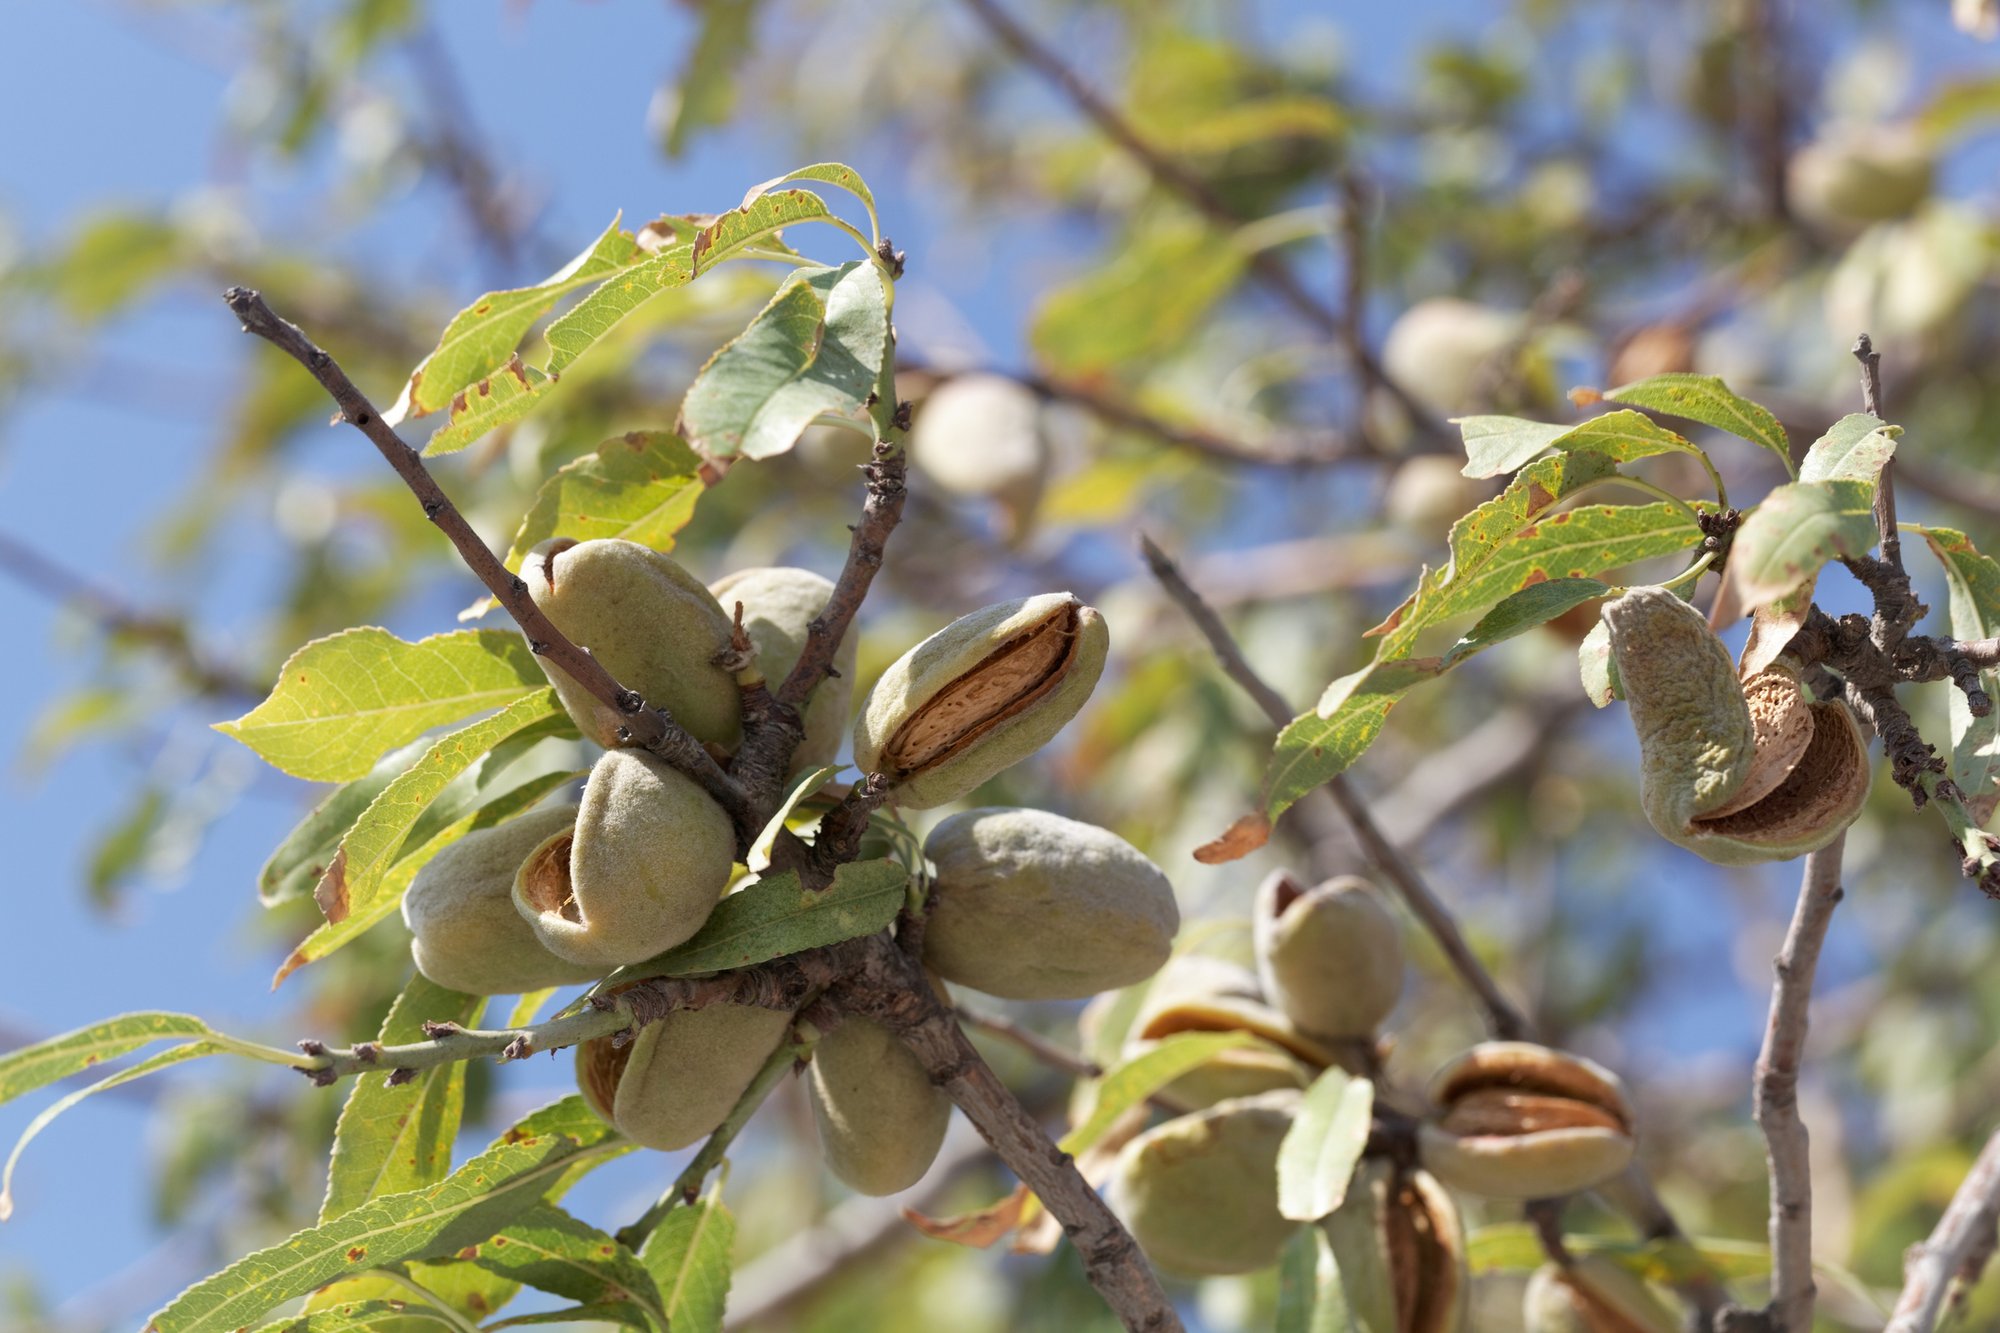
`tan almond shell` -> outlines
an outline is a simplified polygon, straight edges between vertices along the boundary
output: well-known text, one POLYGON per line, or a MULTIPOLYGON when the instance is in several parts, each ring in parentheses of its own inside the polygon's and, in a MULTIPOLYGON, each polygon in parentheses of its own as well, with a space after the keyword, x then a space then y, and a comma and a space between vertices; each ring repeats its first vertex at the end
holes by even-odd
POLYGON ((1278 1212, 1276 1161, 1281 1144, 1297 1110, 1299 1094, 1279 1092, 1221 1102, 1205 1110, 1171 1119, 1134 1137, 1117 1155, 1109 1193, 1112 1205, 1150 1260, 1163 1269, 1190 1275, 1213 1276, 1254 1272, 1273 1265, 1298 1226, 1278 1212))
POLYGON ((1106 829, 1036 809, 987 807, 965 811, 939 822, 926 839, 925 852, 938 871, 924 938, 925 963, 947 980, 1003 998, 1022 1000, 1075 1000, 1146 980, 1167 961, 1180 918, 1172 886, 1158 867, 1138 849, 1106 829))
MULTIPOLYGON (((554 538, 531 549, 520 571, 534 602, 567 637, 593 654, 623 687, 637 691, 652 707, 664 709, 698 740, 733 750, 741 737, 740 696, 733 676, 712 660, 730 641, 733 625, 709 590, 670 557, 629 540, 606 538, 580 542, 554 538)), ((585 736, 608 748, 616 746, 621 716, 595 698, 563 670, 538 655, 544 671, 585 736)))
POLYGON ((1692 821, 1693 847, 1711 860, 1731 864, 1709 848, 1745 849, 1745 860, 1784 859, 1818 849, 1851 824, 1866 803, 1872 775, 1866 743, 1845 703, 1824 700, 1808 706, 1813 725, 1811 742, 1785 781, 1755 805, 1728 815, 1705 815, 1692 821))
MULTIPOLYGON (((725 614, 733 618, 735 602, 743 602, 745 628, 757 651, 757 666, 774 692, 797 662, 806 642, 809 625, 825 608, 835 585, 816 572, 796 567, 760 567, 735 571, 710 586, 725 614)), ((834 673, 820 683, 808 698, 803 717, 804 733, 788 774, 793 778, 834 762, 849 723, 859 635, 850 628, 834 658, 834 673)))
POLYGON ((1685 1323, 1645 1281, 1604 1255, 1577 1255, 1568 1270, 1547 1263, 1534 1272, 1524 1295, 1524 1333, 1679 1333, 1685 1323))
POLYGON ((698 784, 646 751, 613 749, 598 758, 587 781, 574 832, 553 833, 533 850, 514 879, 513 902, 545 947, 562 957, 604 971, 644 960, 686 941, 708 920, 727 885, 735 853, 735 834, 729 818, 698 784))
POLYGON ((1397 921, 1373 886, 1358 877, 1344 876, 1301 893, 1292 893, 1289 878, 1274 873, 1259 887, 1253 910, 1253 941, 1262 988, 1272 1002, 1303 1031, 1325 1038, 1368 1038, 1388 1019, 1400 996, 1404 977, 1404 955, 1397 921))
POLYGON ((782 1039, 792 1018, 788 1011, 739 1005, 722 1004, 675 1012, 644 1027, 628 1046, 615 1049, 609 1036, 579 1044, 576 1057, 579 1087, 594 1110, 641 1146, 671 1152, 703 1140, 720 1125, 782 1039))
POLYGON ((894 801, 908 809, 934 808, 957 799, 1044 747, 1084 705, 1102 672, 1110 641, 1102 616, 1069 593, 1052 593, 983 608, 940 630, 889 665, 862 702, 853 728, 854 762, 864 773, 882 771, 894 782, 894 801))
POLYGON ((1429 1096, 1433 1103, 1444 1109, 1467 1094, 1489 1087, 1568 1097, 1607 1110, 1628 1129, 1636 1118, 1618 1075, 1585 1057, 1522 1041, 1490 1041, 1474 1045, 1441 1067, 1432 1079, 1429 1096))
POLYGON ((439 986, 471 995, 511 994, 595 980, 601 970, 564 959, 546 949, 511 901, 516 872, 535 847, 547 837, 574 827, 578 806, 570 804, 537 809, 500 826, 468 833, 439 852, 417 872, 403 898, 400 910, 412 934, 412 953, 418 971, 439 986))
POLYGON ((1773 664, 1741 685, 1753 726, 1753 761, 1742 786, 1730 799, 1699 817, 1703 820, 1717 819, 1749 808, 1778 788, 1797 766, 1810 745, 1815 728, 1805 687, 1797 673, 1785 665, 1773 664))
POLYGON ((948 1126, 953 1102, 932 1082, 921 1063, 893 1033, 871 1019, 850 1015, 818 1041, 812 1057, 809 1090, 824 1160, 834 1176, 862 1195, 881 1196, 897 1193, 918 1183, 936 1157, 948 1126))
POLYGON ((1455 1203, 1438 1181, 1421 1169, 1401 1171, 1388 1159, 1368 1157, 1359 1164, 1340 1208, 1320 1223, 1338 1269, 1350 1319, 1359 1327, 1409 1333, 1458 1333, 1464 1328, 1470 1288, 1463 1228, 1455 1203))
POLYGON ((1431 1097, 1438 1109, 1436 1117, 1419 1128, 1419 1151, 1424 1166, 1449 1186, 1494 1198, 1525 1199, 1557 1196, 1592 1188, 1623 1171, 1634 1153, 1634 1113, 1616 1076, 1587 1059, 1526 1042, 1490 1042, 1477 1045, 1446 1065, 1433 1080, 1431 1097))

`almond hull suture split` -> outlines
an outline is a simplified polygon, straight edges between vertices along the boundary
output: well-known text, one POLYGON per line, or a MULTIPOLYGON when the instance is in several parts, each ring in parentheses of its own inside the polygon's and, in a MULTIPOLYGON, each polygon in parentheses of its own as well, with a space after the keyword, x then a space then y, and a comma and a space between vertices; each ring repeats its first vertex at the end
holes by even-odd
POLYGON ((864 772, 881 772, 891 780, 894 801, 909 809, 931 808, 954 800, 1043 747, 1079 711, 1100 677, 1109 645, 1103 617, 1068 593, 1053 593, 988 607, 952 623, 890 665, 863 702, 854 729, 855 765, 864 772))
POLYGON ((1782 660, 1744 682, 1701 614, 1669 590, 1642 586, 1607 604, 1602 613, 1641 749, 1641 803, 1650 823, 1665 837, 1717 864, 1738 865, 1791 858, 1824 847, 1859 815, 1870 786, 1867 746, 1843 702, 1810 700, 1794 668, 1782 660))

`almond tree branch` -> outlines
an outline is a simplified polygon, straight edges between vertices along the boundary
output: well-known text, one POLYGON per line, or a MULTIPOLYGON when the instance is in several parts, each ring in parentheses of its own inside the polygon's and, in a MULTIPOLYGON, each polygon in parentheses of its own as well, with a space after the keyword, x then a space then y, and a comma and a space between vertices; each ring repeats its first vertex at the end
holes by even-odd
MULTIPOLYGON (((1344 815, 1372 864, 1390 881, 1484 1010, 1487 1029, 1498 1039, 1536 1040, 1535 1025, 1505 994, 1469 946, 1450 911, 1381 828, 1363 800, 1340 775, 1325 784, 1329 796, 1344 815)), ((1144 560, 1165 591, 1196 623, 1224 671, 1254 698, 1275 726, 1282 728, 1295 716, 1288 703, 1248 664, 1227 628, 1155 542, 1142 534, 1139 542, 1144 560)), ((1678 1285, 1706 1320, 1725 1304, 1728 1294, 1701 1262, 1692 1244, 1637 1163, 1602 1193, 1637 1224, 1647 1239, 1666 1245, 1695 1260, 1678 1285)))
POLYGON ((1996 1246, 1996 1226, 2000 1226, 2000 1131, 1989 1139, 1928 1239, 1910 1249, 1905 1256, 1905 1285, 1884 1333, 1931 1333, 1941 1314, 1955 1278, 1969 1288, 1977 1283, 1996 1246))
POLYGON ((1775 978, 1765 1034, 1755 1073, 1754 1116, 1766 1139, 1770 1182, 1771 1295, 1762 1312, 1725 1311, 1720 1327, 1728 1333, 1811 1333, 1816 1294, 1812 1257, 1811 1184, 1808 1131, 1798 1112, 1797 1091, 1809 1021, 1809 1008, 1816 967, 1833 912, 1844 894, 1840 882, 1844 832, 1822 849, 1806 856, 1799 895, 1789 929, 1774 963, 1775 978))
MULTIPOLYGON (((1158 184, 1183 199, 1212 223, 1233 230, 1247 221, 1202 179, 1173 160, 1138 132, 1117 108, 1096 93, 1061 57, 1003 9, 997 0, 965 0, 991 34, 1065 96, 1104 135, 1139 163, 1158 184)), ((1268 250, 1258 250, 1248 258, 1251 274, 1322 334, 1343 343, 1369 383, 1379 385, 1391 394, 1424 436, 1451 436, 1427 408, 1390 379, 1369 347, 1351 339, 1357 328, 1311 291, 1283 259, 1268 250)))
POLYGON ((418 453, 401 439, 334 360, 297 327, 275 314, 257 291, 233 286, 223 296, 247 332, 263 338, 304 365, 335 400, 345 421, 363 432, 416 496, 426 516, 447 535, 465 563, 524 630, 533 651, 559 666, 594 696, 621 715, 631 739, 702 785, 731 814, 741 841, 755 836, 760 827, 741 788, 697 741, 660 709, 652 708, 637 692, 625 688, 592 656, 569 640, 532 601, 526 581, 511 572, 477 535, 430 474, 418 453))

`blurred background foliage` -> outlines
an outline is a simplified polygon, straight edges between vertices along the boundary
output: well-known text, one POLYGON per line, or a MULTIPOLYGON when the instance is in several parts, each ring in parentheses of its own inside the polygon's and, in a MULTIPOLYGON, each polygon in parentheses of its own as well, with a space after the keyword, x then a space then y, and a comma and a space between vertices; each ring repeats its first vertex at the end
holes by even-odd
MULTIPOLYGON (((1115 656, 1092 705, 1055 748, 983 789, 983 803, 1031 802, 1115 828, 1169 869, 1202 949, 1239 952, 1251 887, 1275 865, 1322 877, 1362 865, 1346 831, 1302 806, 1253 860, 1209 869, 1189 856, 1255 798, 1270 731, 1138 566, 1135 535, 1153 533, 1230 620, 1252 661, 1300 707, 1368 654, 1360 637, 1441 554, 1448 521, 1489 491, 1458 476, 1448 415, 1495 410, 1567 420, 1566 389, 1694 368, 1775 409, 1800 447, 1859 402, 1848 344, 1866 328, 1882 349, 1905 517, 1953 524, 2000 548, 1996 272, 2000 64, 1937 0, 1571 0, 1414 4, 1363 17, 1305 2, 715 0, 625 16, 666 77, 605 99, 596 132, 652 146, 676 192, 623 199, 626 220, 724 209, 761 176, 826 157, 861 166, 910 265, 896 312, 920 445, 909 510, 864 626, 861 680, 949 617, 1000 598, 1069 587, 1106 611, 1115 656), (978 495, 922 450, 927 405, 984 385, 983 407, 937 413, 957 452, 1026 451, 1039 484, 978 495)), ((257 285, 386 403, 453 313, 482 291, 539 281, 602 228, 548 193, 557 167, 514 150, 512 128, 549 100, 605 97, 587 61, 551 63, 525 85, 495 88, 455 28, 604 18, 561 0, 473 9, 399 0, 154 0, 98 8, 223 81, 221 104, 180 131, 204 141, 210 170, 158 190, 105 180, 100 202, 52 225, 0 229, 0 409, 20 417, 51 396, 119 401, 141 438, 151 417, 198 420, 206 440, 109 567, 0 531, 0 572, 59 606, 54 664, 23 695, 22 782, 110 751, 121 775, 59 849, 74 874, 33 893, 87 898, 106 933, 131 928, 134 895, 177 884, 180 911, 274 964, 315 922, 310 902, 251 906, 254 858, 214 883, 203 841, 254 806, 279 830, 318 798, 204 729, 260 697, 284 655, 309 637, 373 622, 412 636, 445 628, 478 591, 394 478, 326 419, 330 405, 296 365, 250 339, 190 373, 119 336, 162 313, 227 328, 221 286, 257 285)), ((1624 1072, 1644 1112, 1643 1152, 1690 1232, 1754 1243, 1765 1233, 1762 1145, 1747 1116, 1749 1069, 1795 869, 1716 870, 1657 841, 1638 814, 1630 727, 1582 701, 1573 656, 1587 616, 1515 640, 1402 706, 1353 777, 1547 1034, 1624 1072)), ((1889 1287, 1991 1128, 2000 1070, 1995 908, 1960 878, 1942 832, 1885 782, 1847 842, 1848 894, 1823 971, 1803 1094, 1815 1152, 1819 1256, 1858 1279, 1827 1281, 1821 1328, 1878 1327, 1865 1287, 1889 1287)), ((42 1191, 145 1190, 161 1231, 197 1236, 128 1271, 129 1253, 78 1269, 15 1246, 88 1247, 87 1208, 15 1220, 0 1253, 0 1307, 23 1329, 118 1327, 190 1278, 311 1218, 337 1100, 246 1072, 203 1072, 151 1094, 144 1179, 46 1178, 42 1191)), ((820 1175, 795 1087, 767 1106, 729 1185, 742 1225, 733 1319, 768 1329, 1097 1328, 1105 1318, 1071 1257, 1011 1259, 916 1240, 888 1208, 840 1199, 820 1175)), ((669 427, 693 371, 763 303, 774 274, 741 264, 651 302, 534 417, 439 465, 440 478, 485 535, 502 546, 543 476, 618 432, 669 427)), ((859 498, 856 442, 828 434, 707 491, 676 555, 708 579, 745 564, 837 566, 859 498)), ((257 1020, 273 1038, 371 1033, 409 968, 397 923, 288 982, 257 1020)), ((1478 1033, 1476 1012, 1414 932, 1417 969, 1392 1028, 1391 1076, 1411 1086, 1478 1033)), ((1268 1326, 1275 1283, 1262 1277, 1186 1288, 1193 1323, 1215 1331, 1268 1326)), ((931 1213, 994 1197, 998 1171, 968 1142, 919 1191, 931 1213)), ((84 1021, 75 996, 0 994, 9 1043, 84 1021)), ((1004 1046, 990 1054, 1031 1103, 1059 1116, 1066 1085, 1004 1046)), ((467 1134, 484 1141, 512 1071, 475 1066, 467 1134)), ((1483 1278, 1477 1329, 1516 1327, 1520 1274, 1483 1278)), ((1774 461, 1725 442, 1716 456, 1746 496, 1779 479, 1774 461)), ((7 512, 55 507, 90 525, 87 500, 8 488, 7 512)), ((1073 1042, 1072 1006, 1019 1006, 1017 1016, 1073 1042)), ((1988 1276, 1961 1326, 2000 1319, 2000 1276, 1988 1276)), ((14 62, 41 61, 31 19, 9 44, 14 62)), ((1861 604, 1842 573, 1820 595, 1837 612, 1861 604)), ((644 1198, 670 1171, 632 1161, 644 1198)), ((1938 577, 1913 553, 1921 587, 1942 607, 1938 577)), ((10 432, 9 451, 70 447, 10 432)), ((1640 469, 1686 489, 1670 459, 1640 469)), ((194 1008, 168 985, 150 1003, 194 1008)))

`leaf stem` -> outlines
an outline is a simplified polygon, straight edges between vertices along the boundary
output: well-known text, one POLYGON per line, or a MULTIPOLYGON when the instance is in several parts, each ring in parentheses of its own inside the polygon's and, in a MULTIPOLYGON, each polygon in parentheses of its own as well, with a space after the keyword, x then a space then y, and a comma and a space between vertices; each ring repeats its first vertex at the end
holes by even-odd
POLYGON ((424 1308, 420 1311, 406 1311, 405 1313, 431 1318, 452 1328, 459 1333, 480 1333, 478 1326, 453 1309, 443 1298, 418 1283, 398 1266, 389 1266, 373 1270, 373 1275, 385 1279, 410 1292, 419 1299, 424 1308))

